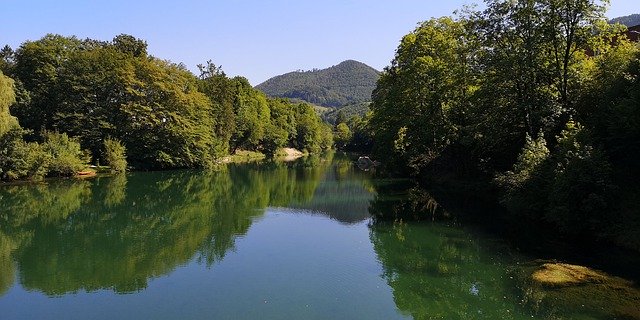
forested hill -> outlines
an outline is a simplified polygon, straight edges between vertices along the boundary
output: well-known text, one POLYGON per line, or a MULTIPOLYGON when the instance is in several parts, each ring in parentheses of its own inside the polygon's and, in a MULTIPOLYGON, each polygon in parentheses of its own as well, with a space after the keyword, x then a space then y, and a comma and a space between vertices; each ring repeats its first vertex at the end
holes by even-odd
POLYGON ((306 71, 296 71, 273 77, 255 87, 272 97, 277 97, 303 100, 318 105, 329 107, 342 107, 348 105, 370 101, 372 93, 380 74, 377 70, 363 63, 351 59, 326 69, 306 71))
POLYGON ((619 23, 629 27, 640 25, 640 14, 631 14, 633 15, 624 16, 615 18, 610 20, 610 23, 619 23))

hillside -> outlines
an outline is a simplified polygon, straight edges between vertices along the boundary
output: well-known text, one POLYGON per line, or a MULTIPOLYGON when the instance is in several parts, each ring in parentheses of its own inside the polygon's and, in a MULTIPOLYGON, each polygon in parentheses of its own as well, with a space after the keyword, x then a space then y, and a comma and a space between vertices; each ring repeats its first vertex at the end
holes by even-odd
POLYGON ((640 25, 640 14, 633 14, 631 15, 614 18, 609 21, 611 23, 619 23, 629 27, 640 25))
POLYGON ((323 70, 301 71, 292 72, 274 77, 256 86, 256 88, 264 92, 269 96, 303 100, 318 105, 326 107, 338 107, 370 101, 372 92, 379 77, 379 72, 373 68, 363 63, 352 60, 347 60, 335 66, 323 70))
POLYGON ((351 117, 356 116, 364 117, 366 113, 370 111, 369 104, 370 106, 370 102, 364 102, 366 103, 361 103, 349 105, 343 107, 339 109, 332 108, 325 112, 320 114, 324 121, 333 125, 336 121, 339 112, 343 113, 346 119, 350 119, 351 117))

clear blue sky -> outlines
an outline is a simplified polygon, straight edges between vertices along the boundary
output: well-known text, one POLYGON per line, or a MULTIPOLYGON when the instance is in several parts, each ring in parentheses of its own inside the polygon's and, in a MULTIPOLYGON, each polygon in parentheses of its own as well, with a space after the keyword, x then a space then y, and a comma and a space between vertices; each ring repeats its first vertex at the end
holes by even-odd
MULTIPOLYGON (((37 40, 49 32, 108 41, 122 32, 148 41, 150 53, 157 57, 183 63, 191 70, 196 70, 196 65, 211 59, 217 65, 222 65, 227 75, 244 75, 255 85, 273 76, 298 69, 326 68, 347 59, 359 60, 380 70, 389 63, 401 37, 414 29, 417 23, 433 17, 448 15, 465 4, 480 3, 473 0, 265 0, 190 0, 176 1, 154 0, 2 0, 0 4, 2 20, 0 24, 0 45, 9 44, 14 49, 26 40, 37 40)), ((640 13, 640 0, 612 0, 609 17, 640 13)))

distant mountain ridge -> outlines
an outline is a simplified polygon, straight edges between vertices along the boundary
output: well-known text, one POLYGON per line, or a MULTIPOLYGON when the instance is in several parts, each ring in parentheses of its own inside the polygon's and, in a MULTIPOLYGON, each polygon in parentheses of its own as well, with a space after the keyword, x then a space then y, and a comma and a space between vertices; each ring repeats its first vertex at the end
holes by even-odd
POLYGON ((325 107, 339 108, 348 105, 370 101, 372 92, 380 75, 379 71, 363 63, 352 60, 347 60, 339 64, 322 70, 300 71, 291 72, 271 78, 255 87, 269 96, 302 100, 325 107))
POLYGON ((619 23, 629 27, 640 25, 640 14, 631 14, 631 15, 614 18, 609 21, 611 23, 619 23))

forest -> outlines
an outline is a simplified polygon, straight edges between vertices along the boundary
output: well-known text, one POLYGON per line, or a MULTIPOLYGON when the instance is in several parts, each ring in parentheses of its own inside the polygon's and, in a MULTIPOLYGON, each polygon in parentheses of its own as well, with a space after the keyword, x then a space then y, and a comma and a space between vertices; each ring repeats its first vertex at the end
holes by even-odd
POLYGON ((251 150, 273 155, 282 147, 291 147, 313 153, 332 147, 331 128, 323 122, 310 105, 269 98, 251 86, 244 77, 229 78, 221 69, 210 61, 198 66, 200 74, 196 76, 183 66, 148 55, 146 42, 129 35, 117 35, 111 42, 49 34, 36 41, 26 41, 15 50, 5 45, 0 54, 0 180, 35 180, 50 176, 71 176, 91 163, 109 165, 113 171, 122 171, 129 167, 146 170, 182 168, 205 168, 215 166, 225 156, 239 150, 251 150))
POLYGON ((336 111, 333 128, 320 119, 311 105, 267 96, 241 77, 230 78, 210 60, 199 66, 199 75, 194 75, 186 67, 148 55, 146 41, 127 35, 118 35, 109 42, 50 34, 36 41, 26 41, 15 50, 5 46, 0 53, 0 180, 35 180, 50 176, 71 176, 91 163, 109 165, 113 171, 140 169, 204 168, 215 166, 222 158, 239 150, 255 150, 272 156, 285 146, 316 153, 335 144, 339 149, 366 152, 399 175, 409 175, 427 185, 462 186, 494 200, 507 210, 507 219, 553 231, 566 236, 610 241, 640 250, 640 209, 637 205, 640 194, 640 164, 640 47, 625 38, 626 26, 606 21, 606 2, 587 0, 537 0, 517 1, 485 0, 486 9, 463 8, 453 16, 427 20, 401 39, 392 63, 380 75, 365 117, 336 111))
POLYGON ((624 37, 626 26, 608 23, 605 17, 606 3, 589 0, 558 1, 554 0, 507 1, 488 0, 483 11, 464 7, 455 16, 427 20, 401 39, 392 64, 385 68, 373 94, 372 111, 365 117, 346 120, 335 140, 354 149, 370 147, 375 157, 397 172, 414 177, 426 185, 440 184, 465 188, 471 192, 492 197, 507 210, 507 217, 521 225, 537 226, 574 239, 592 239, 609 241, 640 250, 640 209, 637 205, 640 193, 640 166, 637 160, 640 154, 640 49, 624 37))
POLYGON ((320 70, 298 71, 288 73, 271 78, 255 87, 272 97, 278 97, 304 101, 324 107, 341 109, 346 106, 359 104, 371 101, 371 94, 379 77, 379 72, 366 64, 352 60, 347 60, 329 68, 320 70))

